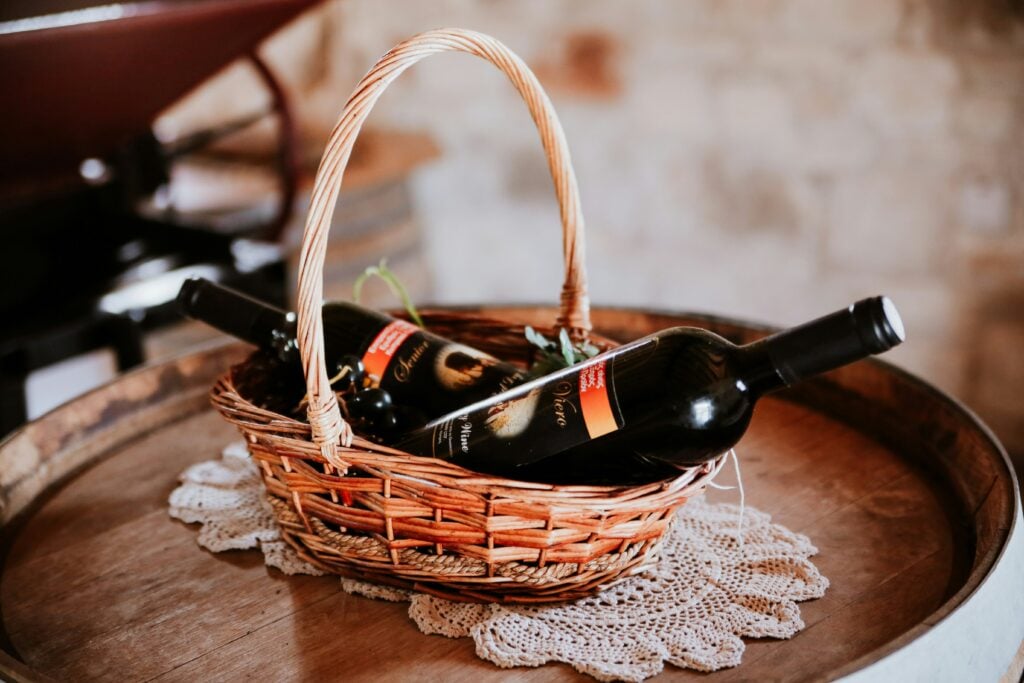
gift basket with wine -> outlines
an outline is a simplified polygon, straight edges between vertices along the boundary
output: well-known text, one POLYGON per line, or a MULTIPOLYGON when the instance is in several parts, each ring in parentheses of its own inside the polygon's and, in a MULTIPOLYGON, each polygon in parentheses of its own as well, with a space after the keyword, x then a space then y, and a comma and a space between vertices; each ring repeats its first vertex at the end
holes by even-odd
POLYGON ((207 282, 187 282, 179 299, 186 311, 264 349, 223 376, 211 392, 216 409, 242 432, 261 472, 284 538, 311 564, 330 572, 466 601, 548 602, 579 598, 650 565, 677 508, 709 483, 747 427, 759 396, 901 343, 904 331, 892 303, 884 297, 866 299, 830 315, 742 347, 695 327, 669 329, 620 345, 591 332, 584 260, 584 229, 577 188, 561 128, 538 82, 522 61, 491 37, 463 30, 436 30, 416 36, 388 52, 357 86, 332 134, 318 172, 302 246, 296 315, 273 309, 207 282), (456 50, 485 58, 503 71, 523 96, 541 135, 561 211, 565 273, 559 317, 546 329, 481 317, 462 310, 434 310, 412 323, 342 303, 322 304, 322 279, 327 231, 352 145, 377 98, 400 73, 424 56, 456 50))

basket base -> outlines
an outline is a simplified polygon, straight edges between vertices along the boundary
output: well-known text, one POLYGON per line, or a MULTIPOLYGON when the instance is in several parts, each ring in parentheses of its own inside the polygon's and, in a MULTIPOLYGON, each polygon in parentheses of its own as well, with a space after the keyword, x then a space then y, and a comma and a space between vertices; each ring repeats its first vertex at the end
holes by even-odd
MULTIPOLYGON (((325 572, 351 579, 399 589, 427 594, 450 601, 472 603, 527 604, 547 604, 572 601, 594 595, 633 575, 643 573, 656 563, 660 544, 654 541, 644 542, 633 560, 626 565, 609 572, 590 571, 572 577, 571 584, 560 578, 547 589, 535 583, 519 582, 512 578, 502 577, 468 577, 440 582, 425 572, 421 580, 400 577, 393 566, 387 565, 382 569, 374 569, 374 562, 366 562, 364 566, 354 565, 351 560, 341 559, 335 562, 325 558, 323 553, 311 553, 303 539, 304 534, 290 532, 282 529, 282 537, 303 560, 325 572)), ((408 566, 407 571, 416 569, 408 566)))

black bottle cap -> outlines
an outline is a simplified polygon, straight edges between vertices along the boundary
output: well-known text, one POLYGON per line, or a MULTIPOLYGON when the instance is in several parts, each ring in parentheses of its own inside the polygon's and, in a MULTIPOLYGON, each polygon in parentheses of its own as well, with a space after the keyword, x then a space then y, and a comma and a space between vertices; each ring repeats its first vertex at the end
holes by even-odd
POLYGON ((902 320, 892 300, 885 296, 878 296, 858 301, 850 306, 850 311, 854 318, 858 332, 865 347, 870 349, 872 353, 880 353, 888 350, 902 343, 905 339, 905 332, 902 320))
POLYGON ((183 282, 176 299, 176 303, 179 310, 183 315, 190 316, 192 310, 195 306, 198 298, 201 294, 203 285, 207 281, 202 277, 194 276, 187 279, 183 282))

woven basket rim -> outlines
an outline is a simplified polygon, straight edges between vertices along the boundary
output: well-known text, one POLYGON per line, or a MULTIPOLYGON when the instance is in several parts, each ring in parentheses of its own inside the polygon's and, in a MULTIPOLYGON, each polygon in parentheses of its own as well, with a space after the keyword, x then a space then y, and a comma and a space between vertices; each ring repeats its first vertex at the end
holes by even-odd
MULTIPOLYGON (((704 465, 683 469, 677 477, 647 483, 627 485, 555 484, 518 480, 468 469, 453 462, 425 456, 417 456, 355 436, 350 448, 338 446, 338 459, 361 471, 376 470, 392 478, 409 480, 443 489, 446 484, 457 490, 550 505, 562 502, 575 509, 582 507, 598 509, 660 494, 675 497, 682 490, 691 490, 714 478, 726 460, 724 454, 704 465), (416 477, 417 473, 434 476, 433 481, 416 477), (400 471, 394 471, 395 464, 401 464, 400 471)), ((237 417, 242 412, 263 417, 259 438, 273 438, 276 448, 288 451, 287 441, 292 441, 295 457, 329 465, 314 444, 309 423, 259 407, 236 387, 233 377, 259 353, 255 351, 252 356, 228 369, 218 380, 211 391, 212 402, 226 419, 246 431, 251 431, 252 423, 241 424, 237 417)), ((490 329, 519 330, 524 324, 459 310, 435 307, 421 312, 426 322, 441 320, 466 326, 482 323, 490 329)), ((555 327, 536 325, 538 331, 551 333, 555 327)), ((611 340, 595 336, 601 343, 618 344, 611 340)))

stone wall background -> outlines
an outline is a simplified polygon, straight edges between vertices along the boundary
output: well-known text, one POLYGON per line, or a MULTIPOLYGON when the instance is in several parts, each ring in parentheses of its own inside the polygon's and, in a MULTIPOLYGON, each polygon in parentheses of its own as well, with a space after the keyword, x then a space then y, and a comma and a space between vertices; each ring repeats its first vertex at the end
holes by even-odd
MULTIPOLYGON (((358 77, 393 43, 429 27, 460 26, 492 33, 520 54, 538 73, 560 114, 573 153, 587 219, 589 268, 593 302, 708 311, 780 324, 795 323, 876 293, 890 294, 904 313, 910 341, 888 357, 964 400, 984 416, 1013 450, 1024 452, 1024 23, 1012 4, 982 0, 965 7, 951 0, 711 0, 614 2, 610 0, 343 0, 329 3, 291 25, 267 44, 263 53, 288 83, 304 126, 312 132, 329 128, 358 77)), ((430 131, 443 151, 439 160, 414 174, 414 193, 435 272, 434 301, 554 301, 561 280, 557 212, 542 153, 527 113, 500 72, 465 55, 443 55, 412 68, 385 95, 370 121, 378 125, 430 131)), ((240 66, 219 78, 173 111, 163 123, 173 131, 253 104, 252 77, 240 66)))

